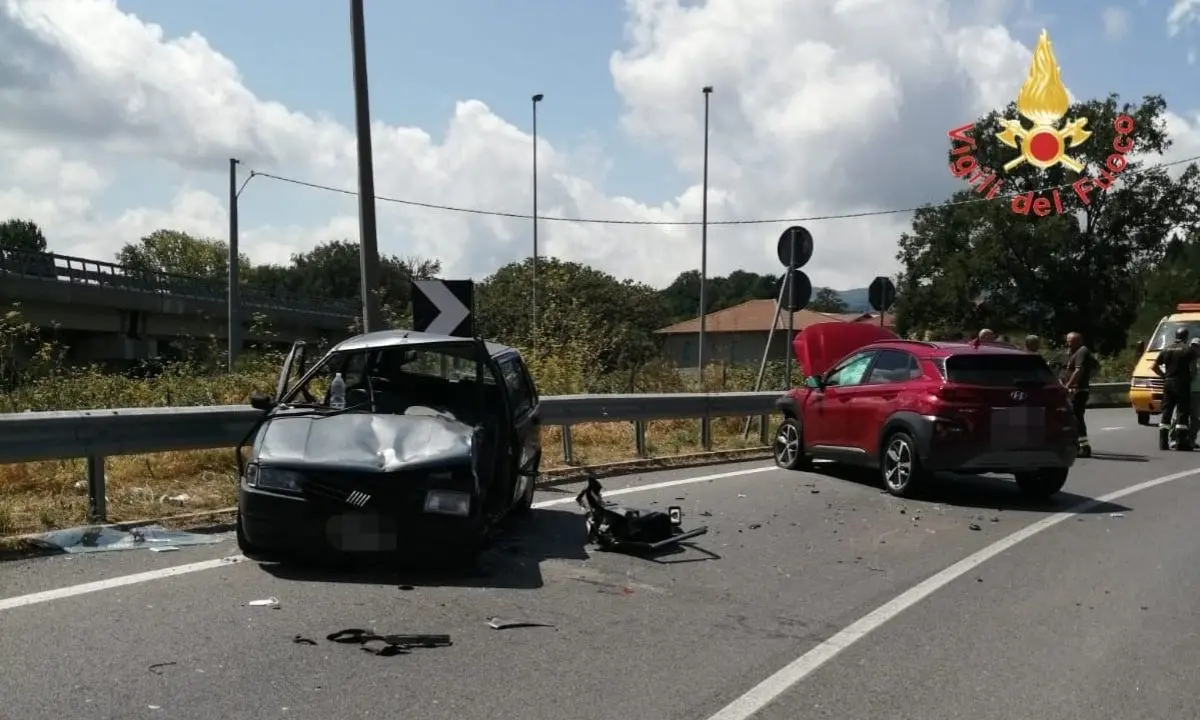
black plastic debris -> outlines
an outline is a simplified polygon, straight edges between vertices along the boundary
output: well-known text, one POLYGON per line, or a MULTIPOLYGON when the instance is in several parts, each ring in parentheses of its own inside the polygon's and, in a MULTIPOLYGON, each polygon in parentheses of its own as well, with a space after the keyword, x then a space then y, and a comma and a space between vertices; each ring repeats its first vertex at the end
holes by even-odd
POLYGON ((971 523, 968 528, 972 531, 979 531, 981 530, 981 526, 975 523, 971 523))
POLYGON ((510 620, 497 617, 491 617, 488 621, 488 626, 496 630, 502 630, 522 628, 536 628, 540 627, 549 628, 554 628, 553 624, 516 620, 510 620))
POLYGON ((577 495, 576 501, 586 512, 587 540, 602 549, 633 554, 645 554, 676 546, 684 541, 708 533, 708 526, 702 526, 689 531, 682 531, 682 507, 670 506, 666 512, 622 507, 604 502, 602 495, 602 487, 596 476, 589 476, 586 488, 577 495))
POLYGON ((153 664, 148 667, 148 671, 157 675, 162 675, 162 670, 167 667, 176 666, 178 662, 166 662, 160 663, 153 664))
POLYGON ((363 651, 380 656, 387 657, 409 653, 412 649, 443 647, 452 645, 450 636, 445 634, 397 634, 381 635, 365 630, 352 628, 329 634, 326 639, 334 643, 360 645, 363 651))
POLYGON ((316 646, 317 642, 311 639, 298 634, 293 637, 292 642, 299 645, 316 646))

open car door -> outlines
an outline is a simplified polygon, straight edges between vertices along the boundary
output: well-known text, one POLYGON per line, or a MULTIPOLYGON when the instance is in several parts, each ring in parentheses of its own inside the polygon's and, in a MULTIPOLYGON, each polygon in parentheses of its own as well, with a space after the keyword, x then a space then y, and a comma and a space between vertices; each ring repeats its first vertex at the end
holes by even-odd
POLYGON ((293 344, 282 366, 278 379, 274 400, 275 405, 281 402, 291 388, 293 377, 297 380, 304 375, 307 355, 307 343, 303 340, 297 340, 293 344))

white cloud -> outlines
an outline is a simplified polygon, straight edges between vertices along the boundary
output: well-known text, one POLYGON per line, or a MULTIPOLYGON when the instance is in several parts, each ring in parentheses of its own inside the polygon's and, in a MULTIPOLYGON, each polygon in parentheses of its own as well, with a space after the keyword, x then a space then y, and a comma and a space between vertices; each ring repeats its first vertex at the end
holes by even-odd
POLYGON ((1106 7, 1102 13, 1102 19, 1105 35, 1110 39, 1119 39, 1125 36, 1128 32, 1130 19, 1128 13, 1125 9, 1117 7, 1106 7))
MULTIPOLYGON (((693 183, 659 206, 612 195, 603 186, 609 163, 591 142, 570 149, 539 139, 541 214, 641 221, 699 220, 704 85, 713 84, 709 219, 806 216, 907 207, 938 200, 960 185, 945 172, 945 131, 1011 100, 1025 75, 1030 51, 994 18, 958 17, 962 8, 949 0, 707 0, 627 0, 626 44, 609 58, 613 81, 624 105, 622 125, 638 142, 664 150, 693 183)), ((220 190, 227 157, 239 157, 245 166, 344 188, 356 188, 354 135, 349 127, 260 98, 246 86, 235 64, 198 35, 176 38, 119 10, 113 0, 0 0, 0 166, 20 170, 0 176, 0 215, 34 216, 59 250, 107 259, 129 239, 161 226, 222 236, 227 222, 220 190), (161 198, 137 196, 149 173, 161 198)), ((377 194, 443 204, 524 213, 531 207, 530 137, 477 100, 460 100, 436 142, 427 129, 374 124, 377 194)), ((380 246, 384 252, 442 258, 447 274, 480 277, 530 252, 530 221, 472 216, 379 203, 380 246)), ((541 251, 661 285, 700 263, 699 228, 542 222, 541 251)), ((266 179, 256 179, 242 198, 242 248, 257 261, 279 261, 322 240, 357 236, 356 200, 273 186, 289 203, 263 211, 266 179)), ((809 222, 819 246, 810 267, 816 283, 848 288, 895 269, 895 241, 908 219, 905 215, 809 222)), ((774 272, 774 242, 783 225, 711 227, 709 271, 720 275, 739 267, 774 272)))
POLYGON ((1174 0, 1167 18, 1168 32, 1171 37, 1178 34, 1186 25, 1200 21, 1200 0, 1174 0))

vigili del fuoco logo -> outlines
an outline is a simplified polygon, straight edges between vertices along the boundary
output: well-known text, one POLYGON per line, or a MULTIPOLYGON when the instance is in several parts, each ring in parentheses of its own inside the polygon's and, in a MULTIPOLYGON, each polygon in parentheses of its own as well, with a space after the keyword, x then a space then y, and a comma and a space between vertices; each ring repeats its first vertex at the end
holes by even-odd
MULTIPOLYGON (((1087 129, 1088 119, 1083 117, 1064 119, 1071 104, 1047 32, 1043 30, 1034 51, 1028 75, 1018 95, 1016 103, 1021 119, 1000 118, 996 138, 1017 152, 1002 168, 1001 172, 1010 172, 1026 164, 1044 170, 1059 166, 1078 174, 1084 173, 1084 164, 1071 155, 1071 151, 1087 142, 1093 134, 1087 129)), ((971 134, 975 128, 973 123, 949 130, 948 136, 952 142, 950 172, 956 177, 963 179, 985 198, 992 199, 1004 193, 1004 184, 999 172, 980 164, 974 154, 977 145, 971 134)), ((1071 189, 1085 207, 1090 204, 1093 192, 1107 190, 1127 165, 1126 154, 1134 149, 1132 134, 1136 123, 1130 116, 1122 114, 1116 117, 1113 124, 1116 135, 1104 165, 1095 176, 1082 175, 1072 183, 1071 189)), ((1027 192, 1012 197, 1011 208, 1014 213, 1042 217, 1064 213, 1064 199, 1058 188, 1041 192, 1027 192)))

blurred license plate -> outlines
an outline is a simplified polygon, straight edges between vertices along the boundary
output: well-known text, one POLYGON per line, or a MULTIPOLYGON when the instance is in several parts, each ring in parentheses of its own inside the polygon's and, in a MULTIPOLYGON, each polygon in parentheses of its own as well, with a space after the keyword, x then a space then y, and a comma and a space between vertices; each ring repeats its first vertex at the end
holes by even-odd
POLYGON ((339 515, 331 518, 327 527, 327 535, 330 542, 336 549, 346 552, 388 552, 395 551, 398 545, 395 525, 388 518, 365 513, 339 515))
POLYGON ((995 444, 1010 446, 1029 443, 1042 438, 1044 433, 1044 409, 1039 407, 1007 407, 1005 408, 993 408, 991 417, 992 439, 995 444))

